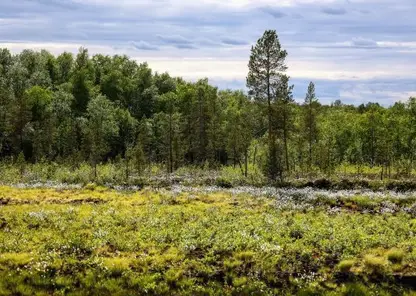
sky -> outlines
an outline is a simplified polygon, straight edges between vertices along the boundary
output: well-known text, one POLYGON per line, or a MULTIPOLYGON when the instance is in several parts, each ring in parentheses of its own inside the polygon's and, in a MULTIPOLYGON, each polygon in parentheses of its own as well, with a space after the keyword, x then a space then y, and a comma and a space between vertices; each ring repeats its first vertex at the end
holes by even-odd
POLYGON ((276 30, 283 48, 288 51, 287 65, 296 100, 303 102, 309 81, 315 82, 317 96, 322 103, 330 103, 337 100, 350 104, 359 104, 371 101, 387 106, 397 101, 405 101, 411 96, 416 96, 416 4, 414 0, 197 0, 0 0, 0 47, 6 47, 16 53, 27 48, 38 50, 44 48, 55 54, 67 51, 76 53, 81 46, 88 48, 90 53, 125 54, 139 62, 147 62, 154 71, 165 72, 191 80, 208 77, 211 83, 221 88, 244 89, 250 50, 266 29, 276 30))

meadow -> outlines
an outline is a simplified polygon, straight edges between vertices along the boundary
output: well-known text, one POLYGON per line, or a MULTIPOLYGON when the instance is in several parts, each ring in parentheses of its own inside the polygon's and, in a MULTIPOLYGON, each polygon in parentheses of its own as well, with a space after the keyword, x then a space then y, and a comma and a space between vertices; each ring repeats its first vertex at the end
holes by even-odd
POLYGON ((89 184, 84 186, 63 184, 23 185, 0 186, 0 295, 335 295, 414 295, 416 279, 416 196, 413 192, 375 191, 365 189, 333 191, 313 188, 235 187, 172 185, 166 188, 145 187, 141 189, 127 186, 114 188, 89 184))

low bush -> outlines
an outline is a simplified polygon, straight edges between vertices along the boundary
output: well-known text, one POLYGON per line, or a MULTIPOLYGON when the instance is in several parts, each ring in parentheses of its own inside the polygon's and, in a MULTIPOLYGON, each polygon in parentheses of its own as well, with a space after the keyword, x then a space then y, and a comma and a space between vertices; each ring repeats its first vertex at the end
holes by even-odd
POLYGON ((334 186, 339 190, 350 190, 355 188, 355 182, 352 181, 348 179, 343 179, 334 186))
POLYGON ((396 181, 389 181, 386 185, 386 189, 391 190, 395 190, 401 192, 409 191, 413 191, 416 190, 416 182, 412 181, 408 181, 402 180, 404 181, 400 181, 394 180, 396 181))
POLYGON ((222 188, 232 188, 233 186, 231 182, 223 178, 218 178, 217 180, 216 178, 215 185, 222 188))
POLYGON ((331 189, 332 187, 332 182, 330 180, 326 179, 318 179, 313 182, 314 187, 318 188, 319 189, 331 189))

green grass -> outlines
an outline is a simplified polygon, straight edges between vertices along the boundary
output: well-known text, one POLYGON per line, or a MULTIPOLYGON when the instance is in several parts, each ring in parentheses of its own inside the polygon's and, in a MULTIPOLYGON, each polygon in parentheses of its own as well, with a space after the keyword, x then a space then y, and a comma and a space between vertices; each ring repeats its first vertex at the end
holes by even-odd
POLYGON ((409 214, 402 212, 394 214, 368 214, 351 211, 347 208, 336 214, 326 212, 324 208, 296 211, 276 210, 274 199, 263 197, 253 198, 246 194, 234 195, 224 192, 205 194, 145 190, 138 192, 119 192, 91 184, 84 189, 75 190, 53 189, 19 189, 0 186, 0 198, 8 198, 8 204, 0 206, 1 227, 0 232, 0 295, 253 295, 381 295, 403 295, 411 292, 411 288, 395 281, 391 271, 394 263, 395 274, 407 275, 416 272, 416 239, 413 234, 416 230, 409 214), (401 266, 397 266, 397 254, 392 256, 394 248, 401 249, 401 266), (339 274, 346 271, 353 275, 348 277, 339 274))

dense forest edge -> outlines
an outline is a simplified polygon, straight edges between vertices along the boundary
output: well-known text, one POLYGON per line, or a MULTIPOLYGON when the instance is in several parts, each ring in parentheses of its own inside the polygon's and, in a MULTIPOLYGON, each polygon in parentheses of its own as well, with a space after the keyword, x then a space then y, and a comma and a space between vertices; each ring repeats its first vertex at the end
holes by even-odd
POLYGON ((220 90, 205 79, 192 82, 164 73, 154 73, 146 63, 139 64, 126 56, 89 55, 87 48, 80 48, 77 56, 67 52, 54 56, 46 50, 38 51, 26 50, 14 55, 7 49, 0 49, 0 183, 51 181, 70 183, 83 183, 149 185, 155 184, 159 186, 187 182, 205 185, 233 186, 244 185, 262 186, 271 184, 285 186, 334 188, 415 189, 416 185, 413 181, 416 150, 416 97, 387 107, 374 103, 356 106, 344 104, 338 100, 329 105, 320 104, 313 81, 307 88, 304 103, 295 102, 285 60, 288 53, 282 49, 276 31, 269 30, 252 47, 248 66, 247 91, 220 90))

